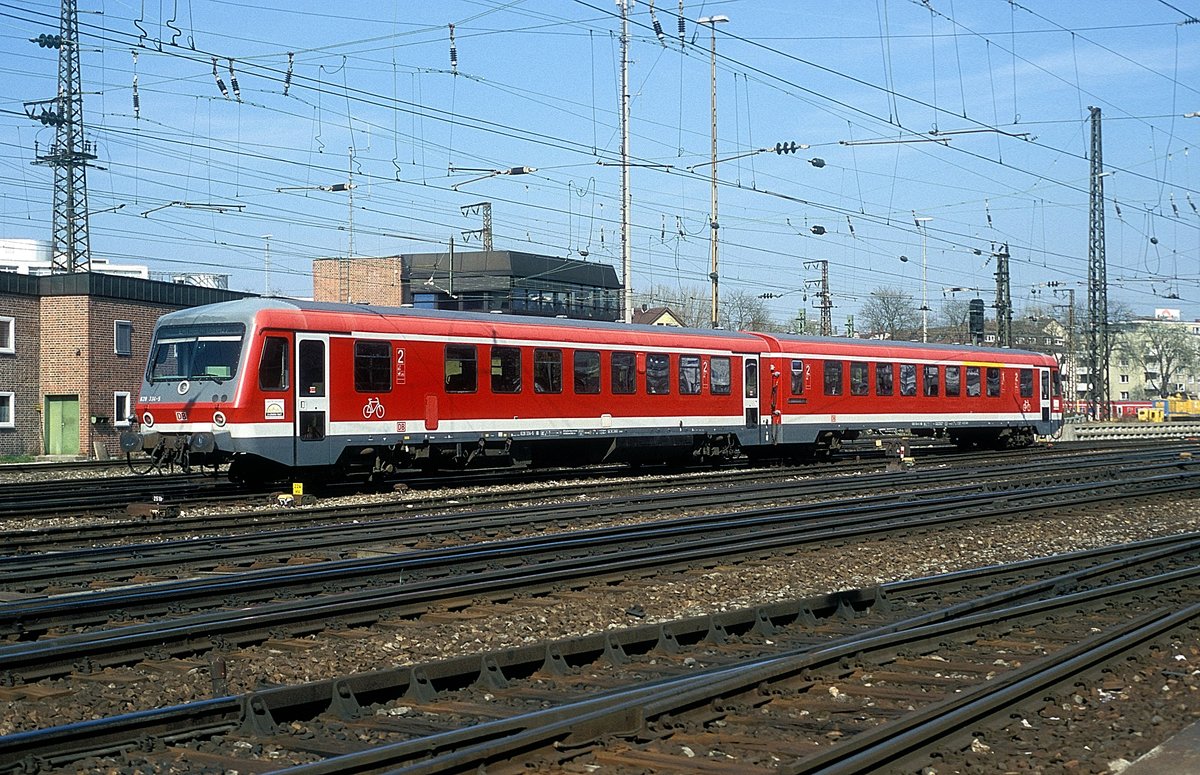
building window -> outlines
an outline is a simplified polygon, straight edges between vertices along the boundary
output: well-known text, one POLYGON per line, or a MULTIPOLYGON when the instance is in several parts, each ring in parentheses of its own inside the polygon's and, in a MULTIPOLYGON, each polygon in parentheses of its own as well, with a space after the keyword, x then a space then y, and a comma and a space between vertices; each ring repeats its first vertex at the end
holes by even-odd
POLYGON ((128 356, 132 355, 132 337, 133 327, 131 322, 127 321, 114 321, 114 351, 116 355, 128 356))
POLYGON ((130 400, 131 394, 126 391, 114 392, 113 424, 118 427, 127 427, 131 424, 130 411, 130 400))
POLYGON ((0 317, 0 353, 7 354, 11 354, 15 353, 15 319, 12 317, 0 317))
POLYGON ((1120 391, 1120 400, 1130 400, 1130 393, 1127 391, 1120 391))
POLYGON ((477 388, 477 360, 476 347, 472 345, 447 345, 445 349, 445 357, 444 370, 446 391, 453 393, 474 393, 477 388))
POLYGON ((10 392, 0 392, 0 428, 15 428, 14 393, 10 392))
POLYGON ((636 385, 636 354, 629 352, 613 352, 611 356, 611 393, 616 394, 634 394, 636 385))
POLYGON ((371 341, 354 341, 354 382, 356 392, 389 392, 391 388, 391 346, 389 342, 371 341))
POLYGON ((518 347, 495 346, 491 347, 491 389, 493 393, 519 393, 522 387, 521 370, 521 351, 518 347))
POLYGON ((592 351, 575 351, 574 356, 574 385, 576 394, 599 394, 601 381, 600 353, 592 351))
POLYGON ((1130 375, 1126 374, 1121 374, 1119 379, 1120 383, 1126 384, 1130 382, 1130 375))
POLYGON ((679 373, 678 377, 680 394, 699 394, 701 389, 700 380, 700 356, 679 356, 679 373))
POLYGON ((711 357, 710 362, 711 373, 710 382, 710 392, 714 395, 731 395, 731 360, 727 357, 711 357))
POLYGON ((997 337, 993 334, 986 334, 984 338, 985 342, 992 343, 996 342, 997 337))
POLYGON ((668 355, 662 354, 653 354, 646 357, 646 388, 648 394, 668 394, 670 390, 669 367, 670 359, 668 355))

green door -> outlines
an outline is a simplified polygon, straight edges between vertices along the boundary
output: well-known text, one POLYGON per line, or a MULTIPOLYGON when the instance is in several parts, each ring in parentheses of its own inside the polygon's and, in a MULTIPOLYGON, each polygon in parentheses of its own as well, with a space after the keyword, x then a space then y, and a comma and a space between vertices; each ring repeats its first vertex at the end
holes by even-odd
POLYGON ((80 450, 79 409, 79 401, 77 396, 45 396, 45 423, 46 455, 78 455, 80 450))

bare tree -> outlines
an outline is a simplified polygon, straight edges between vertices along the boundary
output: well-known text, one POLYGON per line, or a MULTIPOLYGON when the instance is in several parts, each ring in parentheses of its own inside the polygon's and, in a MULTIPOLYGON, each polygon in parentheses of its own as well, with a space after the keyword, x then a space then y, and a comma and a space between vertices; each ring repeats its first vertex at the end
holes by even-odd
POLYGON ((758 296, 743 290, 737 290, 724 294, 721 300, 721 319, 723 328, 730 330, 752 330, 768 332, 777 332, 783 330, 773 319, 766 307, 764 300, 758 296))
POLYGON ((710 314, 709 297, 705 291, 692 287, 674 287, 663 285, 656 285, 643 292, 635 293, 635 309, 641 309, 643 305, 647 307, 667 307, 685 327, 708 327, 710 314))
POLYGON ((1148 375, 1154 374, 1153 381, 1156 385, 1151 384, 1151 379, 1147 379, 1147 390, 1162 398, 1169 396, 1178 375, 1192 369, 1200 357, 1193 335, 1185 327, 1158 322, 1147 322, 1137 327, 1136 333, 1131 338, 1140 354, 1140 361, 1148 375))
POLYGON ((912 296, 901 290, 893 288, 876 288, 862 307, 859 314, 860 328, 864 335, 871 336, 881 335, 888 339, 915 339, 920 329, 920 311, 912 296))

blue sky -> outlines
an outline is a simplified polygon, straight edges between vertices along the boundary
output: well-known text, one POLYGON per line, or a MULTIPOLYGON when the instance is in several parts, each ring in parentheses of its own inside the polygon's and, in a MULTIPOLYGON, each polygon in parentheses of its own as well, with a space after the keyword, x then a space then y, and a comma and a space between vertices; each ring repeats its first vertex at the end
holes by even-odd
MULTIPOLYGON (((679 295, 708 294, 710 109, 708 29, 694 24, 700 16, 727 15, 716 31, 718 157, 744 156, 719 163, 722 293, 778 294, 767 303, 781 320, 816 301, 803 290, 818 274, 803 263, 828 259, 838 328, 875 287, 894 287, 920 297, 922 238, 913 216, 927 217, 927 292, 935 310, 952 287, 978 288, 990 305, 994 292, 992 250, 1010 245, 1014 305, 1063 303, 1038 284, 1057 282, 1086 302, 1090 105, 1103 110, 1107 252, 1111 300, 1144 315, 1166 306, 1200 319, 1200 120, 1183 116, 1200 110, 1200 24, 1180 24, 1200 11, 1198 0, 1115 2, 952 0, 853 2, 685 1, 683 43, 678 38, 679 0, 635 3, 631 15, 632 247, 635 292, 662 286, 679 295), (793 154, 749 153, 784 141, 808 145, 793 154)), ((438 250, 480 224, 463 206, 491 201, 496 247, 620 264, 619 15, 612 0, 455 0, 334 5, 304 1, 81 0, 84 113, 99 158, 88 176, 92 255, 166 271, 228 272, 234 288, 307 296, 311 259, 346 254, 377 255, 438 250), (484 178, 451 169, 536 167, 532 174, 484 178), (319 190, 349 180, 353 164, 353 209, 345 192, 319 190), (262 271, 270 233, 270 278, 262 271), (451 67, 450 23, 458 57, 451 67)), ((55 94, 56 55, 27 40, 57 26, 56 2, 0 2, 0 238, 49 238, 52 171, 29 163, 53 140, 53 131, 25 117, 23 103, 55 94)))

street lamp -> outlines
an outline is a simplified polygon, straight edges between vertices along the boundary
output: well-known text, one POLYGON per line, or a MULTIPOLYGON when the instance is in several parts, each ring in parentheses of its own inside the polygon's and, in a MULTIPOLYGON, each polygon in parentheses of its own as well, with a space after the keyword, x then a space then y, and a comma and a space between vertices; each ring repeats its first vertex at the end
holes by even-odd
POLYGON ((496 176, 503 175, 520 175, 529 174, 537 171, 537 168, 526 166, 518 166, 505 169, 451 167, 447 168, 449 173, 483 173, 474 178, 456 183, 451 186, 451 190, 457 190, 459 186, 496 176))
POLYGON ((726 23, 730 19, 724 15, 715 15, 699 18, 696 23, 710 26, 711 118, 711 216, 710 220, 711 286, 711 326, 716 329, 719 325, 718 268, 718 205, 717 182, 717 124, 715 38, 715 28, 718 23, 726 23))
POLYGON ((922 316, 922 342, 927 342, 928 307, 927 296, 927 223, 934 219, 928 216, 918 217, 914 214, 914 222, 922 235, 922 304, 921 308, 922 316))

